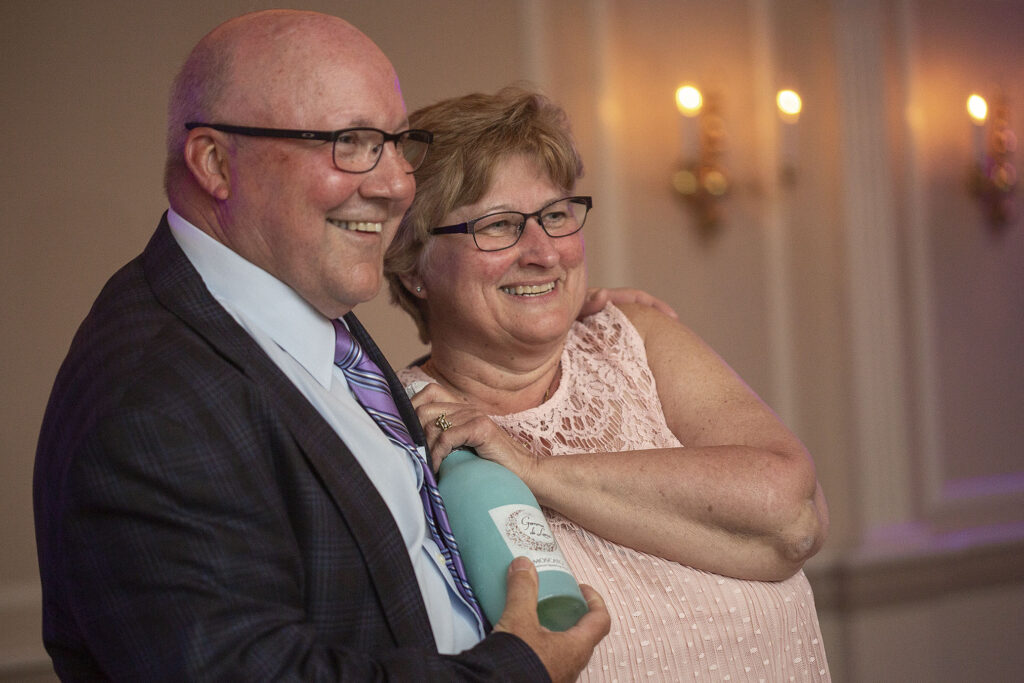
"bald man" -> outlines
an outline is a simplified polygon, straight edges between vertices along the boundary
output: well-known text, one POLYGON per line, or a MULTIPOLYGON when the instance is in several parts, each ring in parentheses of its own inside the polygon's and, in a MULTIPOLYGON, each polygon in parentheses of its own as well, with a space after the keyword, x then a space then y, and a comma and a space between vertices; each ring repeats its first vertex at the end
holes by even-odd
MULTIPOLYGON (((219 26, 196 45, 175 81, 170 100, 165 183, 170 207, 144 251, 112 277, 79 330, 54 386, 39 440, 34 487, 38 549, 43 589, 45 644, 62 680, 175 681, 210 680, 573 680, 610 624, 600 596, 584 586, 591 611, 571 630, 554 634, 540 627, 535 613, 536 573, 527 561, 512 562, 506 612, 491 631, 479 618, 469 597, 461 593, 428 529, 419 493, 423 475, 406 451, 390 441, 358 402, 334 361, 335 325, 347 327, 388 376, 394 375, 350 311, 380 289, 383 254, 416 190, 411 172, 428 148, 430 134, 410 130, 394 67, 371 40, 341 19, 309 12, 273 11, 245 15, 219 26)), ((404 396, 395 396, 411 432, 420 429, 404 396)))

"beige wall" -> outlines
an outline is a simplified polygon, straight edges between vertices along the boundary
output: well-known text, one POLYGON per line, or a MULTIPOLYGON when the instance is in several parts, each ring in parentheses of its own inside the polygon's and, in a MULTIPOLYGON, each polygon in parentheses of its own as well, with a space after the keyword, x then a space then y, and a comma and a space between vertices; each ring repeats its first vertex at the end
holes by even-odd
MULTIPOLYGON (((1024 203, 1017 193, 1018 219, 1004 231, 992 231, 963 187, 971 139, 962 104, 969 91, 1004 89, 1014 104, 1017 135, 1024 136, 1024 3, 1019 0, 750 0, 370 1, 317 0, 294 5, 344 15, 375 39, 395 62, 409 106, 523 79, 539 84, 569 109, 589 169, 581 189, 594 195, 596 208, 586 230, 592 283, 640 286, 667 300, 777 409, 814 452, 833 513, 830 546, 810 565, 836 680, 926 680, 1004 679, 1024 665, 1015 616, 1024 611, 1022 545, 1024 518, 1024 351, 1024 203), (703 235, 668 183, 678 156, 679 121, 670 97, 684 79, 719 92, 729 136, 726 163, 732 182, 724 223, 715 235, 703 235), (770 100, 777 86, 793 84, 804 94, 796 185, 778 183, 778 126, 770 100)), ((251 8, 288 4, 246 0, 61 3, 0 2, 3 191, 0 266, 4 315, 0 474, 0 677, 21 680, 47 670, 38 635, 38 585, 31 517, 31 474, 34 445, 50 385, 74 331, 106 277, 141 249, 165 206, 161 185, 165 93, 177 65, 194 42, 217 22, 251 8)), ((407 321, 381 298, 362 313, 395 365, 422 352, 407 321)))

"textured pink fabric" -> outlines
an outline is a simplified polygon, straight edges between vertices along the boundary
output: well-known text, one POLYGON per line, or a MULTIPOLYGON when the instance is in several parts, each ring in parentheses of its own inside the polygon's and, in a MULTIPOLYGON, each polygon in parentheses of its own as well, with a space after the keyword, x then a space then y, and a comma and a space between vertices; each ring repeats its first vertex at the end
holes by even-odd
MULTIPOLYGON (((607 541, 554 512, 545 510, 553 531, 579 582, 592 585, 604 596, 612 621, 610 635, 599 644, 579 680, 617 682, 656 681, 829 681, 830 677, 811 588, 802 571, 784 582, 758 582, 733 579, 695 569, 607 541)), ((637 450, 681 445, 666 425, 640 335, 620 311, 610 304, 604 311, 572 326, 562 358, 561 384, 547 402, 530 410, 493 419, 537 454, 556 456, 568 453, 637 450)), ((430 380, 418 367, 399 373, 404 385, 415 379, 430 380)))

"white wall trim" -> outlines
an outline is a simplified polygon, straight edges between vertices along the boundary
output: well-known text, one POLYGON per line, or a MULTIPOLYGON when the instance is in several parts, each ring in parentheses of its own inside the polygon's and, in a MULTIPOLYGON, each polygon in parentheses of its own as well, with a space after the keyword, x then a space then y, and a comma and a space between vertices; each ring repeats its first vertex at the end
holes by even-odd
POLYGON ((847 615, 857 610, 880 606, 888 608, 899 603, 930 600, 957 592, 1024 583, 1024 524, 1018 523, 950 533, 936 533, 924 525, 908 524, 890 537, 886 543, 844 552, 837 556, 820 556, 811 560, 805 569, 814 591, 816 605, 819 611, 838 610, 847 615))
POLYGON ((796 400, 792 300, 790 277, 791 238, 788 226, 791 218, 779 177, 781 156, 779 152, 779 121, 774 104, 778 81, 777 66, 775 58, 776 40, 770 3, 765 0, 751 0, 749 5, 753 43, 752 52, 756 108, 755 117, 759 130, 758 138, 761 142, 759 176, 765 190, 764 230, 768 343, 773 396, 771 403, 788 427, 795 433, 801 433, 800 417, 796 400))
POLYGON ((859 479, 856 494, 863 532, 868 538, 878 530, 908 521, 912 514, 906 380, 903 362, 904 343, 899 288, 895 211, 892 189, 892 173, 887 153, 884 98, 884 38, 882 31, 888 6, 875 0, 837 0, 835 6, 835 29, 840 88, 840 120, 846 258, 850 321, 855 445, 859 479))
POLYGON ((629 248, 627 237, 630 226, 624 217, 621 196, 623 184, 619 177, 620 162, 618 124, 621 114, 616 106, 614 35, 612 0, 593 0, 589 14, 590 45, 594 55, 594 77, 598 87, 594 104, 596 111, 601 144, 597 146, 595 160, 587 167, 596 169, 596 188, 600 196, 604 230, 601 231, 600 254, 602 286, 625 286, 631 284, 628 262, 629 248))
POLYGON ((935 341, 940 335, 935 316, 936 302, 931 256, 931 231, 936 223, 928 212, 925 179, 926 159, 924 155, 919 121, 927 114, 915 106, 923 99, 917 89, 921 87, 923 70, 918 44, 918 1, 900 0, 901 37, 903 41, 904 77, 907 87, 906 116, 908 212, 908 260, 910 295, 911 364, 915 383, 915 427, 923 477, 923 514, 943 527, 976 523, 1001 523, 1024 508, 1024 472, 991 476, 951 479, 945 467, 947 454, 942 433, 942 383, 935 341))
POLYGON ((937 332, 934 314, 935 300, 932 283, 930 230, 932 226, 927 208, 924 167, 926 163, 920 142, 919 119, 925 115, 914 107, 919 100, 920 72, 914 2, 902 0, 900 7, 905 80, 907 87, 906 117, 908 212, 908 265, 910 273, 910 318, 914 351, 911 355, 916 383, 916 427, 924 472, 924 503, 927 511, 933 511, 942 507, 944 481, 943 464, 945 455, 940 425, 941 410, 939 377, 934 339, 937 332))
POLYGON ((523 61, 526 65, 527 78, 540 89, 545 90, 550 87, 551 80, 550 73, 550 58, 547 51, 547 27, 548 23, 545 19, 544 0, 521 0, 521 13, 523 25, 521 33, 524 37, 523 46, 523 61))

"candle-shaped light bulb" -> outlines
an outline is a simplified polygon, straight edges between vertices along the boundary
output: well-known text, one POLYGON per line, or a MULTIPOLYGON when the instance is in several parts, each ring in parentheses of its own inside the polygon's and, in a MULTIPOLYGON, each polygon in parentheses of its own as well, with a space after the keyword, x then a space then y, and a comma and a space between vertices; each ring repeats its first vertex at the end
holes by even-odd
POLYGON ((699 90, 695 87, 691 85, 683 85, 678 88, 676 92, 676 104, 679 111, 685 116, 690 117, 694 117, 700 112, 703 102, 703 98, 699 90))
POLYGON ((984 125, 987 115, 988 106, 986 100, 978 94, 971 94, 967 101, 967 110, 970 117, 976 126, 980 126, 984 125))
POLYGON ((781 127, 779 145, 780 149, 782 181, 786 184, 795 183, 796 175, 798 151, 797 128, 796 124, 802 110, 802 100, 798 93, 791 89, 784 89, 777 92, 776 101, 780 117, 783 123, 781 127))
POLYGON ((983 166, 985 157, 984 140, 984 128, 988 113, 988 106, 986 100, 981 96, 977 94, 971 94, 967 100, 967 110, 970 118, 973 124, 972 129, 972 144, 975 163, 979 166, 983 166))
POLYGON ((681 114, 681 144, 682 162, 687 165, 696 161, 700 155, 700 149, 699 132, 696 118, 700 112, 703 105, 703 98, 701 92, 691 84, 684 84, 677 89, 675 95, 676 106, 681 114))
POLYGON ((798 93, 790 89, 779 90, 776 100, 782 119, 788 123, 794 123, 798 120, 802 107, 802 101, 798 93))

